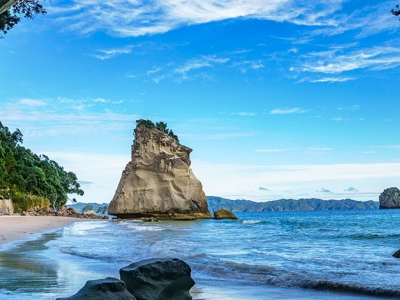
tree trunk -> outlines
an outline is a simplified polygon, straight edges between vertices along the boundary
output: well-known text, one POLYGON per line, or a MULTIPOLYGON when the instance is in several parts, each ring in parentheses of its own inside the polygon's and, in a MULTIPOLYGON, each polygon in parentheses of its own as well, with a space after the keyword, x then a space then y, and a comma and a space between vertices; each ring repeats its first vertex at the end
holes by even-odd
POLYGON ((9 10, 18 0, 0 0, 0 14, 1 14, 9 10))

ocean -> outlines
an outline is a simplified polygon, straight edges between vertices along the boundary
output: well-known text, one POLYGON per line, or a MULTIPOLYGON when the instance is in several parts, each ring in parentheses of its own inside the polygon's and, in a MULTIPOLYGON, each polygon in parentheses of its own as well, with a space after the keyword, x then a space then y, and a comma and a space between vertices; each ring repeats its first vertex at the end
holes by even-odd
POLYGON ((39 235, 30 241, 9 244, 0 253, 0 299, 52 299, 74 295, 88 280, 119 276, 119 269, 139 260, 155 257, 177 257, 187 262, 192 267, 192 276, 196 283, 192 291, 193 299, 367 299, 400 298, 400 260, 391 255, 400 248, 400 210, 365 210, 361 211, 317 211, 237 213, 239 220, 164 221, 151 223, 128 220, 119 222, 101 221, 78 222, 59 230, 39 235))

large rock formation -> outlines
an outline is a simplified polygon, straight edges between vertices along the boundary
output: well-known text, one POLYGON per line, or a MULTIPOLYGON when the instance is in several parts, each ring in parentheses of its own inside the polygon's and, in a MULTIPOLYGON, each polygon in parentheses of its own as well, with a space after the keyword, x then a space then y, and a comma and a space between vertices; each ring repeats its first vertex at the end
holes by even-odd
POLYGON ((379 198, 379 208, 381 209, 385 209, 400 208, 400 190, 396 187, 386 188, 380 195, 379 198))
POLYGON ((135 139, 132 146, 131 159, 124 170, 115 194, 109 206, 108 213, 121 218, 130 218, 153 217, 160 219, 188 219, 211 218, 202 184, 195 176, 190 168, 190 154, 192 149, 182 145, 167 134, 155 128, 150 128, 142 123, 135 128, 135 139))

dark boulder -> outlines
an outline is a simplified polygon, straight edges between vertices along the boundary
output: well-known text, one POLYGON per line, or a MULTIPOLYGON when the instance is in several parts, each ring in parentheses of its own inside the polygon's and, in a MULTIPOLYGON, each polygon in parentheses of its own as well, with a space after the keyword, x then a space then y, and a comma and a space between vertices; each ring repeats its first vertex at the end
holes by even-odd
POLYGON ((400 208, 400 190, 396 187, 392 187, 386 189, 380 194, 379 199, 380 206, 378 207, 381 209, 387 209, 400 208))
POLYGON ((239 219, 230 211, 225 209, 221 209, 214 212, 214 219, 230 219, 235 220, 239 219))
POLYGON ((119 270, 121 278, 126 284, 127 290, 139 300, 190 300, 192 297, 189 292, 195 283, 191 276, 191 269, 189 265, 180 259, 174 258, 153 258, 134 263, 119 270))
POLYGON ((392 255, 393 257, 400 258, 400 250, 398 250, 393 254, 392 255))
POLYGON ((85 299, 96 300, 107 300, 111 299, 116 300, 135 300, 136 298, 130 293, 128 291, 124 282, 115 278, 108 277, 110 278, 95 280, 87 281, 84 287, 78 291, 75 295, 65 298, 59 298, 55 300, 81 300, 85 299))

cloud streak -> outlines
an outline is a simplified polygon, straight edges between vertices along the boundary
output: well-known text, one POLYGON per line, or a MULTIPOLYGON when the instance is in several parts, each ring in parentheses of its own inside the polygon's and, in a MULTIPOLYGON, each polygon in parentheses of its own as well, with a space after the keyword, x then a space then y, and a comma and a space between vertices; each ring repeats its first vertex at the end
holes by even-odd
POLYGON ((73 0, 69 5, 52 7, 49 11, 55 16, 56 23, 67 24, 68 29, 84 34, 92 33, 96 31, 105 31, 113 35, 125 37, 135 37, 144 35, 164 33, 181 27, 237 18, 246 18, 270 20, 280 22, 285 21, 300 25, 315 26, 336 26, 341 23, 339 19, 330 17, 334 12, 340 10, 344 0, 318 1, 318 4, 313 1, 299 3, 291 0, 273 0, 269 1, 247 0, 232 0, 228 1, 202 0, 187 1, 183 0, 162 0, 149 1, 133 0, 104 2, 99 0, 83 1, 73 0))

